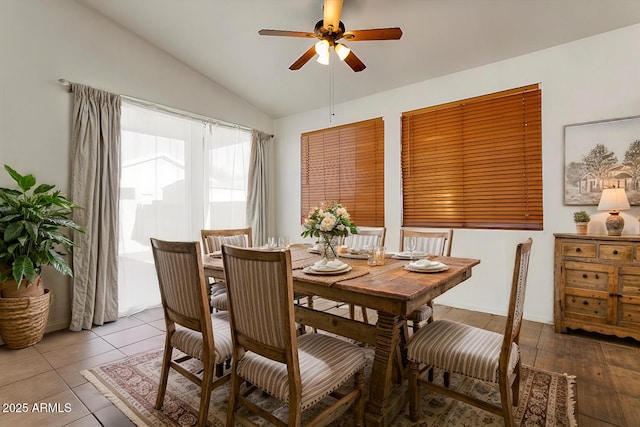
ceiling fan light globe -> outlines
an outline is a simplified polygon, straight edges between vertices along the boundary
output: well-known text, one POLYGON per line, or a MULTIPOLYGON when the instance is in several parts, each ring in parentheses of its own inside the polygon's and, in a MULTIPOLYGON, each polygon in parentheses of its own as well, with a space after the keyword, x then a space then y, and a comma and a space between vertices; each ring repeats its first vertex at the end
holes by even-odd
POLYGON ((345 61, 343 60, 349 55, 351 51, 350 50, 346 45, 339 43, 337 43, 334 48, 335 51, 341 61, 345 61))
POLYGON ((329 65, 329 52, 328 52, 324 55, 318 55, 317 62, 323 65, 329 65))
POLYGON ((323 56, 324 55, 328 56, 329 52, 329 42, 326 40, 321 40, 315 44, 315 48, 316 52, 319 56, 323 56))

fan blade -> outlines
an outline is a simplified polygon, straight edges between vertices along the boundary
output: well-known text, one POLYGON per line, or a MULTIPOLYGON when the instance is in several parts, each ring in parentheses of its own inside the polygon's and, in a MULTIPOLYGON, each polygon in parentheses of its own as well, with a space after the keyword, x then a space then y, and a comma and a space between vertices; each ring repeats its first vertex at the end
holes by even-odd
POLYGON ((354 72, 358 72, 363 70, 367 67, 366 66, 355 54, 352 49, 352 51, 347 56, 344 60, 352 69, 354 72))
POLYGON ((332 29, 332 32, 336 32, 339 28, 340 19, 341 11, 343 4, 343 0, 324 0, 323 13, 324 11, 323 27, 328 30, 331 25, 332 29))
POLYGON ((389 28, 383 28, 373 29, 357 30, 349 31, 344 33, 343 38, 349 41, 383 40, 396 40, 401 38, 402 34, 402 30, 398 27, 393 27, 389 28))
POLYGON ((315 49, 315 45, 312 45, 308 50, 289 67, 290 70, 297 70, 299 69, 309 61, 316 53, 315 49))
POLYGON ((296 37, 309 38, 314 38, 317 36, 313 33, 296 31, 278 30, 262 29, 258 32, 259 35, 274 36, 296 37))

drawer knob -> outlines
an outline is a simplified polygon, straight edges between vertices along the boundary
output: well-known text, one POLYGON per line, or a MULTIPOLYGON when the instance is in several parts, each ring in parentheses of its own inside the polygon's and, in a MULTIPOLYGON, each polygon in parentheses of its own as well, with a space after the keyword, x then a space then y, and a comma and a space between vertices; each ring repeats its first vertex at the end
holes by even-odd
POLYGON ((578 253, 582 252, 581 251, 581 248, 578 247, 574 250, 578 253))
POLYGON ((599 275, 597 274, 595 274, 595 278, 598 279, 599 279, 599 275))
POLYGON ((583 300, 583 305, 589 305, 589 302, 585 300, 584 302, 583 300))
POLYGON ((613 254, 616 255, 618 254, 618 251, 617 250, 613 250, 613 254))
POLYGON ((583 273, 583 277, 584 279, 588 278, 588 275, 585 273, 583 273))

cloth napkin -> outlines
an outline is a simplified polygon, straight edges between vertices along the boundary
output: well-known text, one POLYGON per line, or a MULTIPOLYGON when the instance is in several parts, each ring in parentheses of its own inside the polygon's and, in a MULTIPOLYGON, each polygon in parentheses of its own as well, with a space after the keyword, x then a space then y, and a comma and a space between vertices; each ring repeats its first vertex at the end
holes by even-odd
POLYGON ((416 260, 412 261, 409 263, 411 267, 422 269, 429 269, 438 268, 443 266, 445 265, 437 261, 431 261, 427 259, 419 259, 421 260, 416 260))
POLYGON ((316 270, 337 270, 345 267, 345 263, 338 259, 333 260, 328 262, 325 258, 321 260, 314 263, 313 268, 316 270))

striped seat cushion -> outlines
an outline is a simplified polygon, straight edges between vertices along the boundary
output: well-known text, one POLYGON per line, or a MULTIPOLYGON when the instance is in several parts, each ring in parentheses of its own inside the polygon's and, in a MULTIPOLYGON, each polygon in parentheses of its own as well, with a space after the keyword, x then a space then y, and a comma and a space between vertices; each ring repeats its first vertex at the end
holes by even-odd
POLYGON ((420 323, 428 320, 433 317, 433 309, 426 304, 412 312, 409 318, 412 322, 416 323, 420 323))
POLYGON ((227 293, 225 292, 216 295, 211 298, 211 307, 217 310, 226 311, 228 310, 228 302, 227 293))
MULTIPOLYGON (((326 335, 314 333, 301 335, 298 339, 298 354, 302 387, 301 400, 301 409, 305 410, 323 399, 351 378, 354 374, 365 366, 365 354, 362 348, 340 339, 326 335)), ((289 387, 286 365, 266 358, 255 353, 247 352, 238 363, 237 371, 239 375, 284 402, 289 403, 289 387)))
MULTIPOLYGON (((215 351, 215 364, 223 362, 232 356, 233 348, 230 327, 230 321, 228 312, 220 312, 211 314, 213 330, 215 351)), ((186 354, 200 360, 203 360, 203 342, 201 333, 185 328, 178 328, 171 338, 171 345, 186 354)))
POLYGON ((226 293, 226 284, 223 282, 216 282, 210 285, 211 292, 211 296, 215 296, 226 293))
MULTIPOLYGON (((487 381, 498 383, 498 367, 503 335, 475 327, 446 320, 437 320, 418 330, 407 344, 407 356, 410 361, 436 366, 452 373, 457 373, 487 381)), ((509 366, 509 372, 513 372, 519 359, 519 347, 514 343, 511 350, 509 366)))

